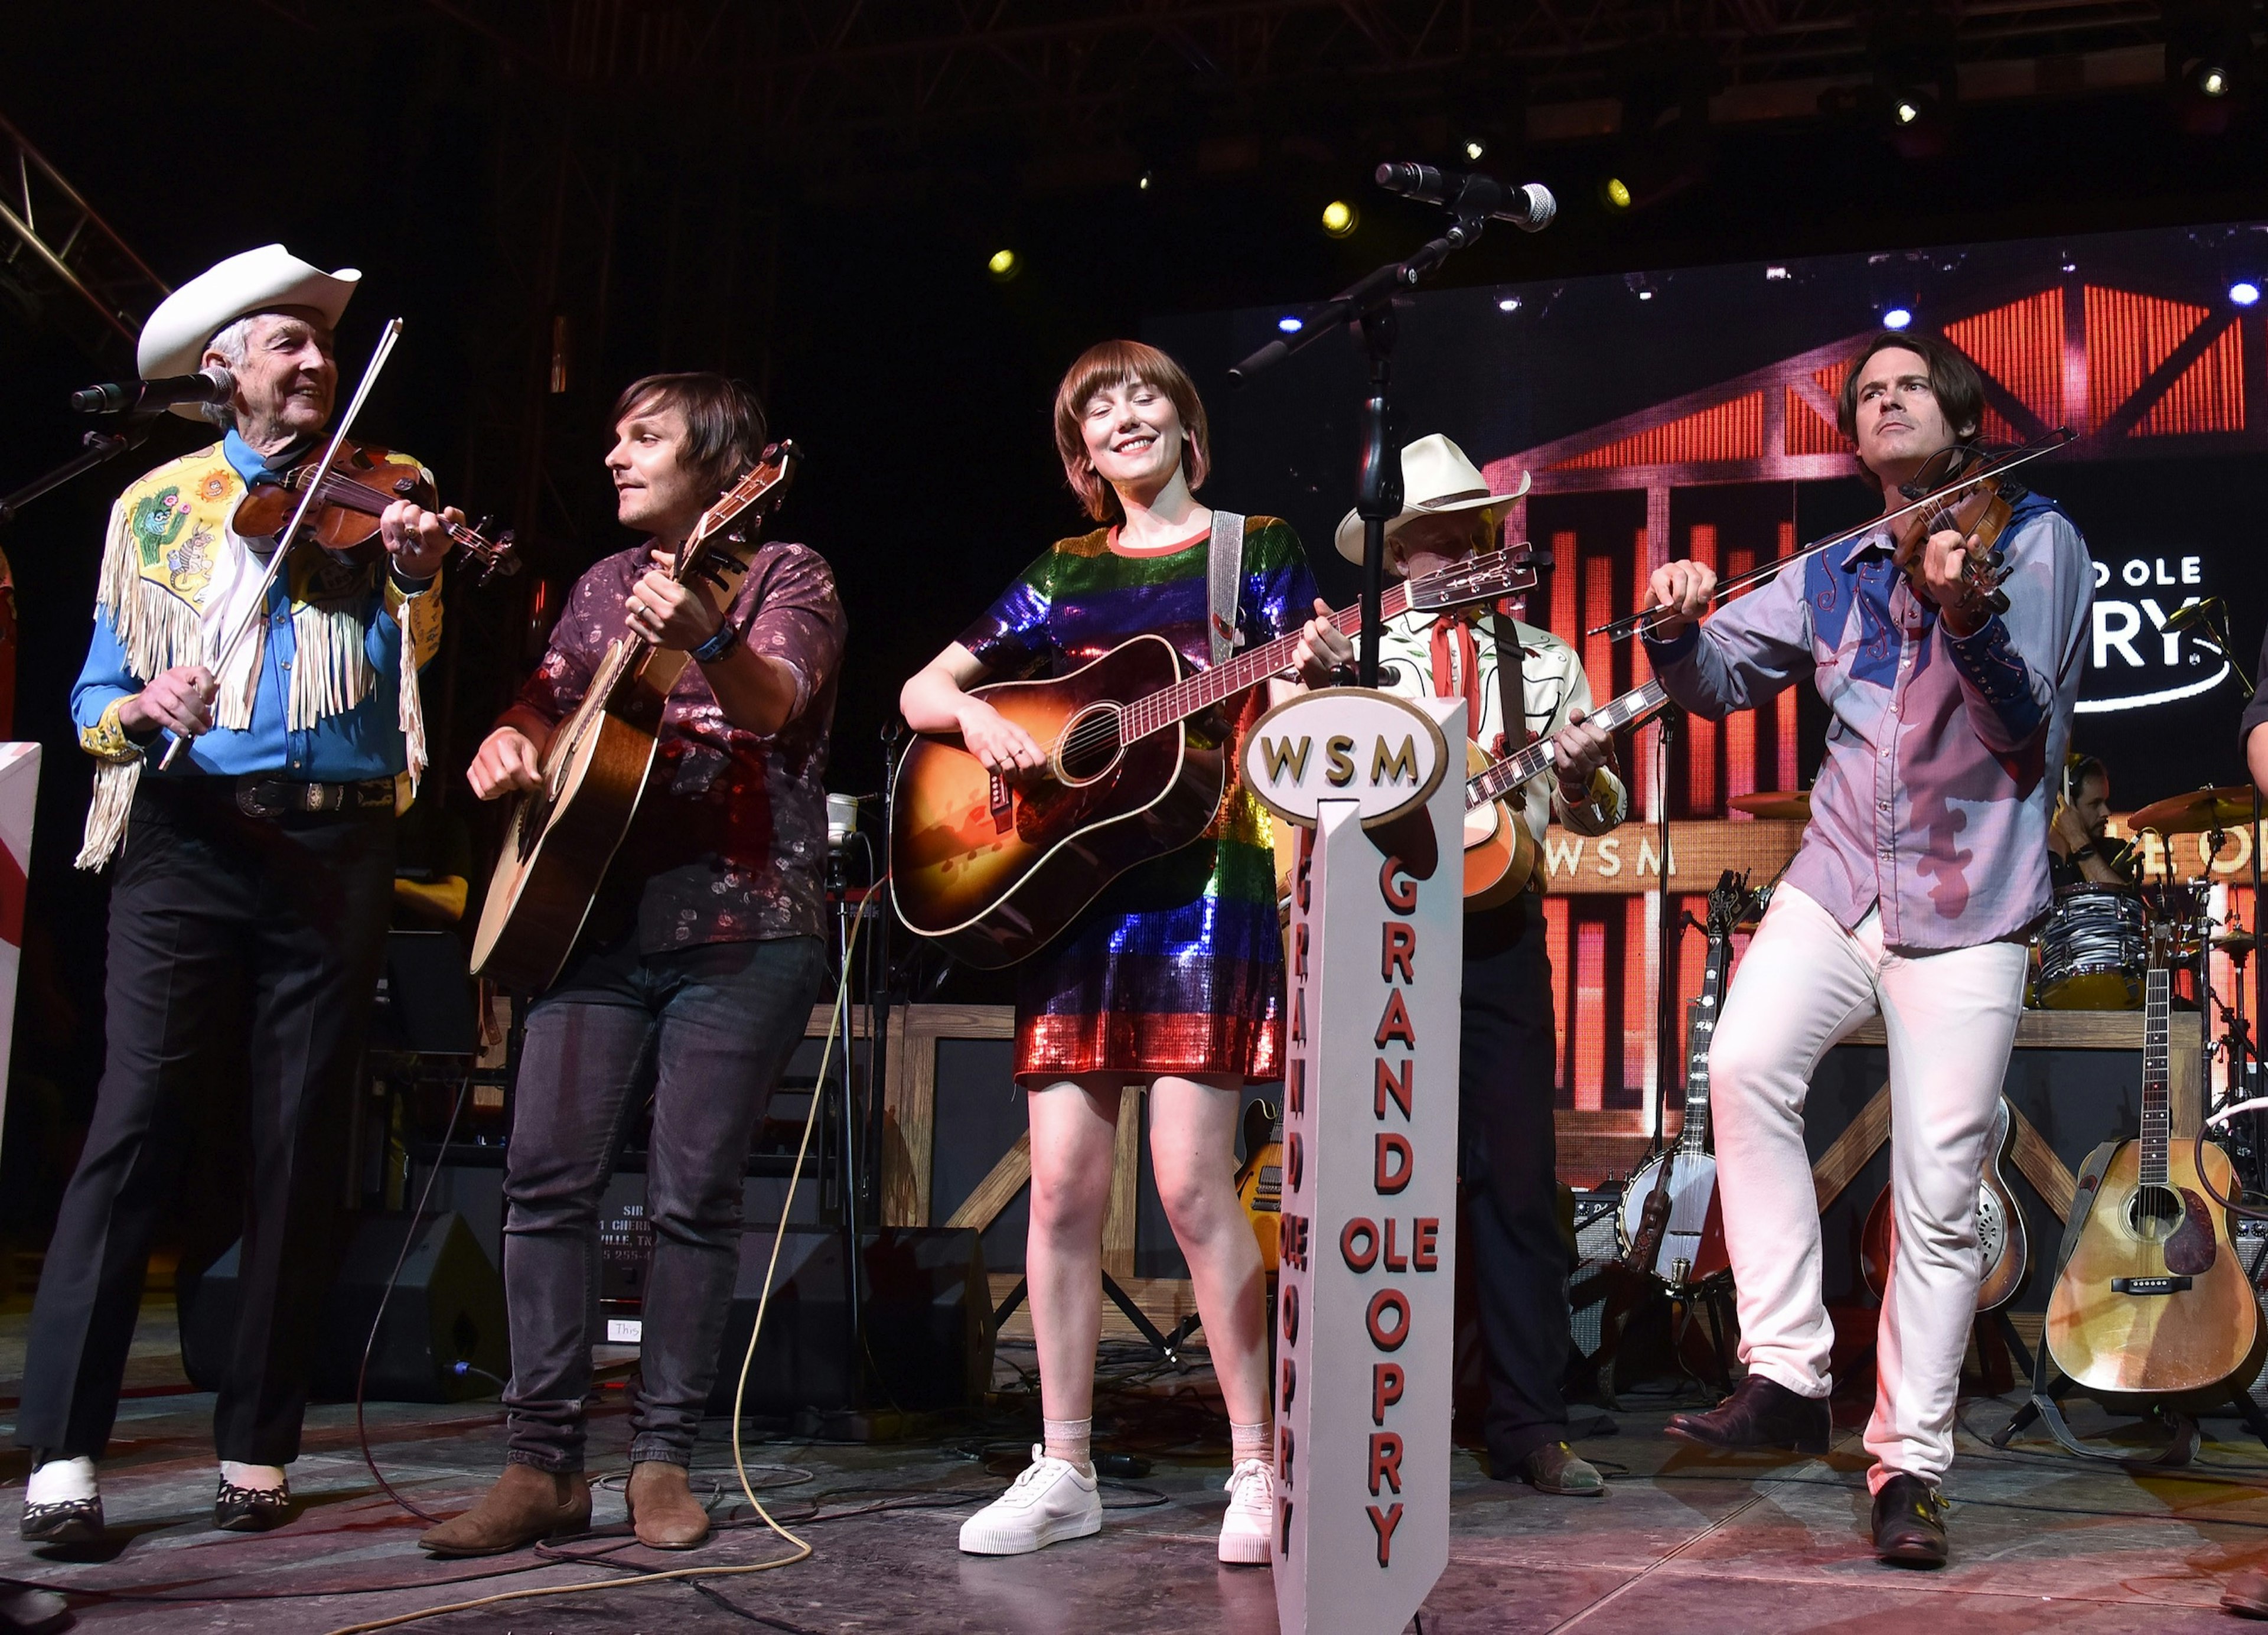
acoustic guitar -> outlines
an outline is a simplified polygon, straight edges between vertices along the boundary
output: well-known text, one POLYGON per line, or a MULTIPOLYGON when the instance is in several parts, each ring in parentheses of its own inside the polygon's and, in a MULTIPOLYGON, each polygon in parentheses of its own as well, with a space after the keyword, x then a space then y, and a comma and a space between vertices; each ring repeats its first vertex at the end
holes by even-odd
MULTIPOLYGON (((1521 813, 1524 786, 1552 769, 1555 755, 1551 740, 1541 738, 1519 751, 1494 762, 1476 742, 1467 740, 1469 777, 1464 830, 1464 895, 1468 910, 1497 907, 1527 887, 1538 865, 1537 846, 1521 813)), ((1598 708, 1587 720, 1610 733, 1639 725, 1668 707, 1671 702, 1659 681, 1651 681, 1598 708)))
POLYGON ((1731 939, 1736 929, 1754 914, 1757 894, 1749 891, 1746 874, 1726 870, 1710 895, 1706 912, 1707 956, 1688 1049, 1681 1131, 1676 1144, 1635 1171, 1624 1189, 1616 1226, 1625 1264, 1676 1290, 1687 1289, 1730 1270, 1716 1185, 1716 1165, 1709 1144, 1710 1054, 1731 960, 1731 939))
MULTIPOLYGON (((2030 1258, 2028 1231, 2022 1212, 2009 1185, 2003 1165, 2014 1138, 2013 1109, 2005 1096, 1996 1103, 1995 1122, 1987 1139, 1985 1163, 1980 1180, 1977 1212, 1977 1226, 1982 1269, 1975 1307, 1979 1315, 1997 1309, 2014 1297, 2026 1278, 2030 1258)), ((1891 1189, 1886 1185, 1874 1199, 1861 1231, 1860 1267, 1863 1282, 1879 1301, 1885 1296, 1894 1260, 1896 1237, 1891 1189)))
MULTIPOLYGON (((1047 766, 1026 779, 993 774, 953 734, 917 734, 895 776, 889 855, 893 900, 902 923, 965 963, 985 969, 1013 964, 1046 945, 1120 873, 1199 838, 1219 812, 1228 784, 1230 748, 1192 746, 1186 723, 1292 667, 1297 631, 1191 674, 1173 644, 1156 635, 1136 636, 1064 677, 993 683, 971 690, 1047 749, 1047 766)), ((1386 588, 1384 617, 1495 600, 1535 581, 1522 549, 1484 554, 1386 588)), ((1329 616, 1343 632, 1359 629, 1359 610, 1347 608, 1329 616)))
MULTIPOLYGON (((541 762, 541 785, 515 799, 504 846, 488 890, 472 954, 472 972, 512 991, 534 994, 550 986, 578 935, 611 861, 637 811, 655 758, 663 705, 692 658, 626 633, 608 645, 581 703, 554 731, 541 762)), ((768 446, 755 467, 703 513, 676 555, 671 577, 696 584, 719 610, 729 607, 754 551, 733 525, 762 514, 784 497, 799 456, 792 442, 768 446)))
MULTIPOLYGON (((2169 1078, 2170 981, 2177 926, 2161 920, 2149 927, 2139 1138, 2119 1144, 2091 1197, 2080 1195, 2086 1213, 2078 1240, 2051 1292, 2044 1338, 2051 1359, 2073 1382, 2099 1392, 2205 1396, 2221 1392, 2259 1356, 2260 1318, 2250 1284, 2233 1245, 2227 1212, 2212 1203, 2197 1168, 2193 1142, 2171 1138, 2169 1078)), ((2216 1145, 2204 1147, 2204 1167, 2220 1197, 2235 1197, 2232 1162, 2216 1145)))

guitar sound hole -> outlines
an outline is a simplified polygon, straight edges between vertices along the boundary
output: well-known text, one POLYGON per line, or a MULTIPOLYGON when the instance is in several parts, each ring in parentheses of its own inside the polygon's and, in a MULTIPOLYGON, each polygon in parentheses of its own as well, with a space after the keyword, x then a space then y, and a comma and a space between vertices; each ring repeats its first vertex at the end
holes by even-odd
POLYGON ((2128 1222, 2136 1235, 2146 1241, 2161 1242, 2171 1237, 2183 1219, 2183 1208, 2178 1195, 2167 1186, 2145 1184, 2137 1188, 2128 1205, 2128 1222))
POLYGON ((1091 782, 1108 772, 1118 758, 1122 748, 1118 711, 1113 705, 1102 704, 1090 707, 1073 718, 1059 738, 1056 759, 1057 775, 1064 783, 1075 784, 1091 782))

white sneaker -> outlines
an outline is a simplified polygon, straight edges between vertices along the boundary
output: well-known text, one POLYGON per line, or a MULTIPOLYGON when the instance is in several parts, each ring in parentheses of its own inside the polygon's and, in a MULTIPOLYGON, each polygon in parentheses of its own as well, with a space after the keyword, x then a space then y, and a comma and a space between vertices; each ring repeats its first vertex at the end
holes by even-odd
POLYGON ((1005 1493, 964 1522, 958 1541, 962 1552, 998 1557, 1029 1553, 1057 1542, 1094 1535, 1101 1530, 1102 1514, 1098 1480, 1091 1467, 1084 1471, 1065 1461, 1047 1456, 1042 1445, 1033 1446, 1033 1461, 1005 1493))
POLYGON ((1276 1485, 1271 1464, 1256 1457, 1237 1462, 1225 1484, 1230 1497, 1219 1538, 1219 1560, 1231 1564, 1267 1565, 1271 1561, 1271 1547, 1277 1516, 1276 1485))

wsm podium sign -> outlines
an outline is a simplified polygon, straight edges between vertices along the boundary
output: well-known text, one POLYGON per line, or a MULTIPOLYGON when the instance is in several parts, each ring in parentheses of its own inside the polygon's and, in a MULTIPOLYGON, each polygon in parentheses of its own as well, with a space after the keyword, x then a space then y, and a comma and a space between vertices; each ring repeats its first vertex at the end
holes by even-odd
POLYGON ((1462 717, 1462 700, 1408 703, 1378 692, 1334 688, 1290 700, 1257 721, 1244 742, 1243 772, 1263 801, 1302 829, 1292 885, 1275 1391, 1279 1504, 1272 1565, 1282 1631, 1392 1635, 1406 1626, 1447 1562, 1462 875, 1463 779, 1453 776, 1444 724, 1462 717))

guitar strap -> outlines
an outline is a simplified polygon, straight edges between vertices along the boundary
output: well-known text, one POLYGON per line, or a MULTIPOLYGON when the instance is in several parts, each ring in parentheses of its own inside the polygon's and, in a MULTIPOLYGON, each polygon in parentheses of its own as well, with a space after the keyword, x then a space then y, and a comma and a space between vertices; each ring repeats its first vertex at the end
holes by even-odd
POLYGON ((1245 517, 1216 510, 1212 512, 1208 564, 1208 611, 1211 665, 1218 667, 1232 656, 1239 642, 1238 621, 1240 609, 1245 517))
MULTIPOLYGON (((2070 1453, 2088 1459, 2129 1466, 2179 1467, 2190 1464, 2200 1443, 2197 1424, 2189 1415, 2169 1407, 2166 1413, 2174 1431, 2169 1443, 2155 1455, 2141 1456, 2131 1451, 2108 1452, 2088 1447, 2076 1436, 2063 1416, 2052 1386, 2060 1374, 2051 1359, 2043 1330, 2034 1358, 2033 1386, 2029 1406, 2046 1425, 2057 1441, 2070 1453)), ((2104 1175, 2123 1143, 2116 1139, 2099 1145, 2090 1153, 2077 1175, 2072 1206, 2049 1281, 2051 1291, 2059 1281, 2080 1241, 2104 1175)), ((2005 1447, 2005 1437, 2022 1424, 2021 1413, 1994 1443, 2005 1447)))
POLYGON ((1496 658, 1500 711, 1500 732, 1497 744, 1489 748, 1498 760, 1525 748, 1533 740, 1525 709, 1524 650, 1518 640, 1513 620, 1499 612, 1490 615, 1496 658))

